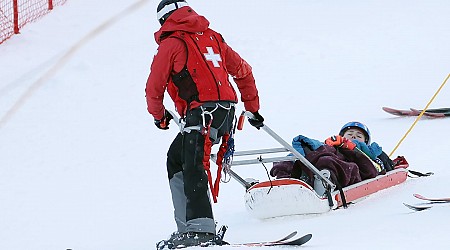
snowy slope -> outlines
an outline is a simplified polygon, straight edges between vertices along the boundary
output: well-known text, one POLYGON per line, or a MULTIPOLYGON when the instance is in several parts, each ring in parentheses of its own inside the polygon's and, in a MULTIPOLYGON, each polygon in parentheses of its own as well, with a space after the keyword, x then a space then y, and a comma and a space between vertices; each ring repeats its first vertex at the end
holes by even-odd
MULTIPOLYGON (((146 110, 144 87, 156 46, 152 33, 159 28, 155 12, 158 1, 139 1, 140 5, 126 16, 121 14, 104 28, 96 29, 132 4, 126 1, 110 0, 86 1, 71 1, 37 22, 28 25, 0 47, 0 249, 17 250, 56 250, 60 249, 91 250, 152 249, 157 241, 166 237, 175 229, 165 167, 165 153, 177 131, 175 125, 168 131, 157 130, 146 110)), ((366 123, 372 131, 373 140, 381 144, 389 154, 413 123, 415 118, 397 118, 382 112, 381 106, 424 108, 450 71, 450 3, 446 0, 416 1, 397 0, 342 1, 320 0, 287 1, 190 0, 190 5, 210 20, 212 28, 221 32, 229 44, 253 66, 262 102, 261 112, 269 126, 288 142, 299 133, 320 140, 336 133, 346 121, 357 120, 366 123)), ((377 193, 354 205, 319 216, 294 216, 263 220, 252 219, 244 208, 244 190, 235 180, 222 185, 218 203, 213 206, 218 224, 226 224, 230 227, 225 239, 232 242, 269 240, 294 230, 315 235, 306 247, 313 249, 447 249, 450 244, 447 234, 450 229, 449 206, 414 213, 403 206, 401 202, 416 203, 413 192, 431 196, 450 196, 448 145, 450 119, 420 120, 393 155, 405 155, 413 170, 436 173, 432 177, 408 180, 405 184, 377 193)), ((245 130, 236 135, 237 150, 278 147, 277 143, 267 135, 246 124, 245 130)), ((262 165, 239 167, 235 169, 241 176, 266 180, 266 171, 262 165)), ((431 107, 449 107, 450 86, 445 86, 433 102, 431 107)), ((167 107, 173 109, 171 102, 166 100, 167 107)))

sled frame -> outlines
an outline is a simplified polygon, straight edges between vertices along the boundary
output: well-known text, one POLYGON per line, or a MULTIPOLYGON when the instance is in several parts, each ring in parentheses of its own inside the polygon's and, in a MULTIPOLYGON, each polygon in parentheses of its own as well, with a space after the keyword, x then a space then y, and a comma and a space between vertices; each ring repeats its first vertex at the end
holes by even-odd
MULTIPOLYGON (((248 160, 233 161, 229 164, 225 163, 223 164, 224 168, 228 173, 245 187, 248 189, 250 185, 248 182, 242 183, 243 179, 230 169, 232 166, 245 165, 263 163, 283 161, 292 161, 299 160, 307 167, 317 176, 326 183, 330 191, 334 191, 337 186, 328 179, 323 177, 319 170, 302 155, 283 139, 265 124, 259 129, 265 131, 265 132, 274 139, 280 144, 281 144, 282 148, 275 148, 255 150, 241 151, 234 152, 234 156, 255 155, 259 155, 258 159, 248 160), (279 153, 281 152, 285 152, 293 154, 290 156, 281 157, 263 158, 261 154, 279 153)), ((238 130, 242 130, 245 117, 250 118, 254 117, 252 113, 247 111, 243 111, 239 119, 238 130)), ((212 155, 211 159, 216 159, 216 155, 212 155)))
MULTIPOLYGON (((251 187, 251 183, 246 181, 231 169, 232 166, 245 165, 285 161, 292 161, 299 160, 315 174, 319 178, 327 184, 329 191, 334 191, 337 186, 328 179, 323 177, 319 170, 301 154, 265 124, 259 129, 263 130, 280 144, 283 148, 255 149, 257 150, 238 151, 234 152, 233 156, 260 156, 255 159, 247 160, 232 161, 229 163, 223 162, 223 170, 247 189, 251 187), (280 153, 282 152, 291 153, 291 156, 264 158, 263 159, 262 154, 280 153)), ((243 111, 239 119, 237 129, 242 130, 245 117, 250 118, 254 118, 253 114, 248 111, 243 111)), ((177 115, 171 111, 168 112, 174 117, 174 121, 180 128, 181 132, 184 132, 184 125, 181 119, 179 119, 177 115)), ((211 154, 211 160, 215 162, 217 158, 217 154, 211 154)))

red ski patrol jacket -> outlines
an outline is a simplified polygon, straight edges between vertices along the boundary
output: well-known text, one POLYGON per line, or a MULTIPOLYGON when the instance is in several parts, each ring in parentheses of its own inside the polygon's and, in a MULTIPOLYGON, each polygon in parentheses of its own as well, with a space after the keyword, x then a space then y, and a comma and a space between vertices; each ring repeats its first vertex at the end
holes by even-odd
POLYGON ((197 107, 208 101, 226 101, 237 102, 236 93, 228 79, 228 75, 232 76, 241 94, 241 98, 247 111, 254 112, 259 111, 259 97, 252 71, 251 66, 226 44, 220 34, 208 28, 210 22, 204 17, 199 15, 189 7, 182 7, 174 12, 165 22, 161 28, 155 34, 155 40, 159 44, 158 51, 153 60, 151 67, 151 71, 146 84, 146 95, 148 111, 156 119, 162 119, 165 108, 163 104, 164 93, 166 89, 174 102, 177 111, 183 118, 188 107, 192 109, 197 107), (193 82, 186 82, 185 75, 189 75, 193 82))

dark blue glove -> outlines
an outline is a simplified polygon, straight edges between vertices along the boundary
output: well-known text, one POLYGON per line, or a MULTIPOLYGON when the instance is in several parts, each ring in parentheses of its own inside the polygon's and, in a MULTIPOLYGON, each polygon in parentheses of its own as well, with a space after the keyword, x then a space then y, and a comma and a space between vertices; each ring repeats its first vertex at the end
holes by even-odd
POLYGON ((254 112, 252 112, 252 113, 254 117, 252 118, 248 118, 248 120, 250 124, 258 129, 260 129, 263 125, 264 127, 263 121, 264 123, 264 118, 260 115, 258 111, 254 112))
POLYGON ((159 120, 158 119, 154 119, 155 126, 156 126, 160 129, 165 130, 169 129, 169 124, 171 119, 173 119, 173 116, 166 110, 165 110, 163 118, 159 120))

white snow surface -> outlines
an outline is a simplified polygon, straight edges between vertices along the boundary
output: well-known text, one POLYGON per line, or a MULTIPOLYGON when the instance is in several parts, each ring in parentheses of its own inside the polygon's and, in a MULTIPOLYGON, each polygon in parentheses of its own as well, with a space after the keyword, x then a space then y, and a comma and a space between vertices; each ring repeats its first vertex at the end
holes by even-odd
MULTIPOLYGON (((135 9, 121 13, 134 2, 118 0, 71 0, 43 18, 24 27, 21 32, 0 46, 0 250, 135 250, 154 249, 156 242, 167 237, 175 228, 165 163, 167 149, 178 131, 174 124, 169 131, 158 130, 147 111, 144 90, 156 45, 153 34, 160 26, 156 19, 157 0, 145 1, 135 9), (116 16, 109 25, 101 26, 116 16)), ((338 132, 345 122, 356 120, 368 125, 376 142, 389 154, 413 124, 416 118, 398 118, 381 111, 382 106, 401 108, 424 108, 450 72, 450 2, 446 0, 379 0, 357 1, 306 0, 294 1, 190 0, 189 5, 210 20, 212 28, 222 33, 228 43, 252 65, 261 100, 261 111, 267 125, 287 141, 300 134, 321 140, 338 132)), ((251 217, 244 207, 244 188, 234 180, 221 184, 219 200, 213 207, 217 223, 229 225, 226 240, 237 243, 276 239, 294 230, 301 234, 312 233, 313 237, 304 249, 449 249, 450 206, 441 206, 422 212, 412 212, 401 203, 419 203, 412 193, 436 197, 450 197, 450 163, 449 158, 450 118, 444 119, 420 119, 392 156, 405 155, 412 170, 435 173, 432 177, 409 179, 403 184, 377 193, 345 209, 339 209, 322 215, 292 216, 260 220, 251 217)), ((236 150, 244 150, 280 147, 270 136, 246 123, 244 130, 236 133, 236 150)), ((266 170, 261 164, 233 168, 240 176, 267 180, 266 170)), ((429 107, 449 107, 450 87, 445 85, 429 107)), ((165 105, 173 110, 173 105, 167 95, 165 105)), ((236 111, 244 110, 241 102, 236 111)))

